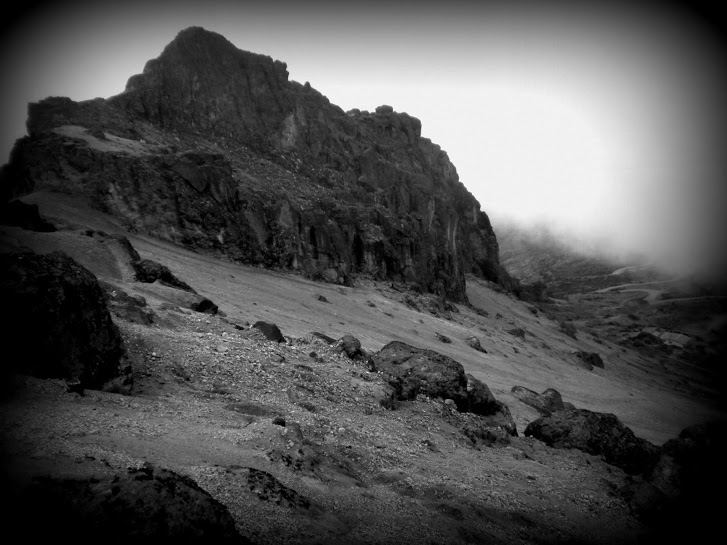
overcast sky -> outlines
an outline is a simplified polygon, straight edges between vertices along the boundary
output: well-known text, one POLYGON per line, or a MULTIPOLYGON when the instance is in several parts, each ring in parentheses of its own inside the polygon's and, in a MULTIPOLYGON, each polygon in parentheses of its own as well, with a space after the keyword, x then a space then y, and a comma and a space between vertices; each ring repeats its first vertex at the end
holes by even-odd
POLYGON ((496 224, 504 219, 549 225, 573 237, 599 241, 602 246, 647 254, 682 265, 724 256, 727 245, 727 191, 721 157, 725 139, 723 102, 727 94, 727 72, 719 25, 697 13, 693 3, 523 1, 493 2, 364 2, 219 1, 97 2, 53 2, 16 14, 2 34, 0 57, 3 80, 0 162, 5 162, 13 141, 23 135, 27 104, 55 94, 79 100, 115 95, 185 27, 196 25, 222 34, 240 49, 266 54, 287 63, 291 80, 309 83, 341 108, 371 110, 384 103, 422 120, 422 134, 446 149, 462 180, 496 224))

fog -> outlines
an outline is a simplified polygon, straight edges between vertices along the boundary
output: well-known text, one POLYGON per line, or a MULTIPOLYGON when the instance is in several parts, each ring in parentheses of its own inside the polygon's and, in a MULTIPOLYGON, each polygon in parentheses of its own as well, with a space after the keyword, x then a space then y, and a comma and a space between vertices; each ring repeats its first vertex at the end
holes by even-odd
POLYGON ((703 12, 698 3, 538 2, 435 3, 418 2, 271 2, 111 2, 40 3, 5 18, 0 64, 4 75, 0 156, 5 161, 13 141, 23 135, 27 103, 53 95, 81 100, 114 95, 182 29, 195 24, 220 33, 241 49, 265 54, 287 63, 291 79, 309 83, 344 109, 372 110, 383 103, 421 119, 423 134, 446 149, 461 179, 495 221, 513 221, 526 226, 543 226, 582 248, 596 248, 611 255, 643 255, 675 270, 716 269, 725 266, 727 193, 720 147, 725 140, 723 101, 727 84, 726 64, 716 12, 703 12))

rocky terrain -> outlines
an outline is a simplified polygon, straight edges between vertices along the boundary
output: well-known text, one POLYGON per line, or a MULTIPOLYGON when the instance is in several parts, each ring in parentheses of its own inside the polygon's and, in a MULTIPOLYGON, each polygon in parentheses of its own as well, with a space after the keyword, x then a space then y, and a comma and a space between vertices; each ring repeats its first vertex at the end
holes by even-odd
POLYGON ((81 542, 180 541, 270 544, 377 543, 659 543, 677 538, 700 543, 716 529, 723 506, 717 499, 727 480, 720 466, 726 452, 723 395, 718 367, 725 311, 719 298, 694 297, 634 276, 526 304, 506 288, 519 288, 500 265, 497 240, 485 214, 459 181, 445 154, 422 136, 418 120, 382 106, 376 113, 341 111, 308 86, 288 81, 283 63, 238 50, 220 36, 195 28, 184 31, 119 96, 82 103, 54 97, 29 107, 29 136, 19 141, 4 171, 0 234, 0 297, 10 305, 3 341, 9 355, 1 379, 2 486, 10 535, 81 542))
POLYGON ((254 543, 639 543, 679 532, 691 537, 705 530, 719 503, 697 502, 698 509, 684 509, 683 482, 696 489, 701 499, 721 483, 713 456, 723 453, 721 428, 694 428, 720 418, 719 392, 704 371, 688 365, 666 367, 633 349, 594 336, 586 326, 570 337, 557 322, 491 284, 470 276, 467 295, 473 306, 450 303, 398 283, 367 281, 351 288, 215 259, 148 236, 127 233, 118 219, 98 212, 77 198, 42 191, 25 197, 57 231, 47 232, 3 226, 2 249, 6 260, 37 254, 62 261, 61 250, 98 278, 133 373, 130 392, 113 385, 97 388, 63 371, 53 378, 32 377, 26 366, 40 324, 20 323, 30 334, 5 341, 17 356, 6 368, 2 414, 4 488, 15 500, 11 518, 29 536, 48 537, 32 522, 41 516, 57 522, 51 533, 89 540, 109 537, 229 535, 228 512, 237 534, 254 543), (143 505, 171 502, 163 513, 177 533, 140 521, 138 534, 117 531, 124 521, 149 520, 128 506, 138 496, 143 505), (201 502, 216 526, 204 534, 199 523, 180 527, 192 502, 201 502), (576 354, 599 354, 603 367, 592 367, 576 354), (159 264, 157 278, 147 276, 151 261, 159 264), (675 439, 687 426, 696 439, 675 439), (154 495, 166 489, 177 491, 162 499, 154 495), (451 371, 435 371, 438 360, 451 371))

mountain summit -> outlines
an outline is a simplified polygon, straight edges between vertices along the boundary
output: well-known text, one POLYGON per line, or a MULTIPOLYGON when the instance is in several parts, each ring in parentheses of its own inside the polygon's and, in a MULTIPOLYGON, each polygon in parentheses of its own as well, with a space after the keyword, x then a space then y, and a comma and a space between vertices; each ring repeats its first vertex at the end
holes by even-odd
POLYGON ((202 252, 269 267, 293 269, 330 282, 350 283, 358 275, 420 284, 423 289, 464 302, 466 272, 507 285, 511 280, 499 263, 497 241, 486 214, 460 180, 445 151, 421 135, 421 121, 382 105, 374 112, 341 110, 312 87, 289 80, 285 64, 265 56, 240 50, 221 35, 194 26, 180 32, 159 57, 146 63, 143 73, 130 77, 125 91, 115 97, 78 102, 55 96, 29 106, 28 136, 18 141, 3 172, 3 197, 8 198, 40 190, 53 190, 85 196, 93 206, 123 219, 128 227, 202 252))

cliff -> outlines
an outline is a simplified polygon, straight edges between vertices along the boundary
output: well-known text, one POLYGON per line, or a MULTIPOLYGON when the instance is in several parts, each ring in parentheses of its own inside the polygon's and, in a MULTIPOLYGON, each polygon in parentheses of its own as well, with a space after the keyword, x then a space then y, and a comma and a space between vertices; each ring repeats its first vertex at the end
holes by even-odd
POLYGON ((28 136, 18 141, 2 174, 2 192, 5 200, 39 190, 61 191, 86 196, 95 207, 122 218, 129 229, 150 234, 204 252, 244 262, 297 270, 328 281, 350 283, 359 275, 418 283, 423 289, 465 302, 465 273, 473 273, 507 286, 511 280, 499 264, 497 241, 486 214, 461 182, 445 151, 421 135, 421 121, 384 105, 371 112, 341 110, 313 88, 289 80, 285 64, 262 55, 242 51, 218 34, 194 27, 181 31, 157 59, 149 60, 142 73, 131 77, 123 94, 79 103, 55 96, 29 106, 28 136))

